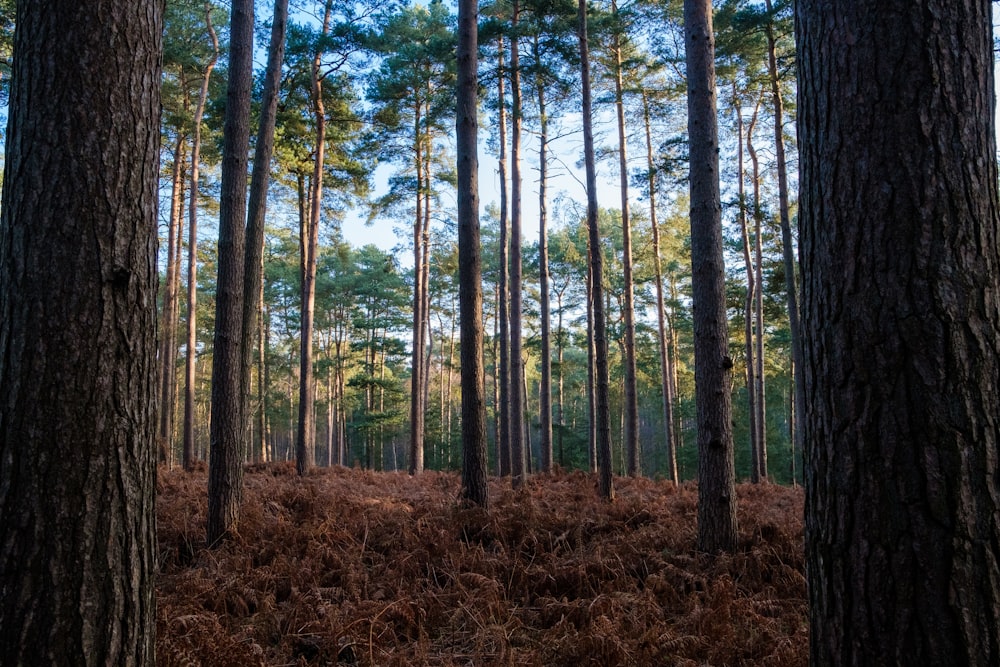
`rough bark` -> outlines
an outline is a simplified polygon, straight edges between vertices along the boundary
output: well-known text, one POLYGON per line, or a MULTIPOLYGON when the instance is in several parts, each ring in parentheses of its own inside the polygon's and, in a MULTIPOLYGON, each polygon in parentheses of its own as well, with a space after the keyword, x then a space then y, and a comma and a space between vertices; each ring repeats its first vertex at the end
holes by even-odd
POLYGON ((720 202, 716 90, 714 64, 714 42, 711 0, 685 0, 684 11, 688 81, 688 128, 690 147, 690 185, 693 325, 694 329, 695 381, 699 461, 698 548, 705 552, 731 551, 736 548, 737 531, 731 397, 730 392, 732 361, 728 355, 728 340, 720 202))
POLYGON ((460 0, 458 9, 459 37, 457 55, 458 63, 456 132, 457 138, 460 334, 462 466, 462 497, 470 502, 482 507, 488 506, 485 377, 483 357, 483 341, 480 229, 478 213, 477 96, 477 0, 460 0))
POLYGON ((1000 393, 1000 199, 997 184, 991 3, 984 0, 816 2, 800 1, 796 27, 799 45, 800 224, 805 367, 806 521, 812 664, 1000 665, 1000 393))
POLYGON ((229 66, 223 135, 218 248, 218 269, 212 373, 207 523, 206 536, 208 545, 217 545, 223 538, 237 531, 242 502, 246 428, 244 419, 241 380, 246 201, 249 140, 249 118, 252 82, 254 9, 253 0, 233 0, 231 12, 229 66))
POLYGON ((581 60, 581 77, 585 167, 588 203, 587 212, 591 298, 593 319, 594 363, 594 427, 596 431, 596 452, 600 496, 611 501, 614 497, 612 470, 610 426, 608 354, 603 276, 603 263, 598 222, 598 206, 596 180, 596 166, 592 122, 592 108, 586 0, 578 0, 578 35, 581 60))
POLYGON ((156 355, 157 223, 160 126, 160 67, 163 2, 123 3, 110 0, 76 3, 18 1, 0 229, 0 646, 4 665, 152 665, 154 660, 155 495, 157 374, 156 355))

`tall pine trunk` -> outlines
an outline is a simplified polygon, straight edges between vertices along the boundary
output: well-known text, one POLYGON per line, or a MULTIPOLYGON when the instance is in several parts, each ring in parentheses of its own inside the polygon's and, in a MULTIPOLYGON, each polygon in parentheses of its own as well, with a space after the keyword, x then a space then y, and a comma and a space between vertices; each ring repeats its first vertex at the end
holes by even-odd
POLYGON ((184 210, 184 185, 187 137, 179 133, 173 152, 173 163, 171 171, 171 201, 167 243, 168 250, 163 298, 159 350, 160 374, 158 435, 159 461, 171 468, 173 464, 173 440, 176 394, 176 375, 178 300, 180 257, 184 210))
POLYGON ((581 62, 581 75, 585 170, 588 202, 587 211, 591 299, 593 318, 595 443, 599 482, 599 494, 608 501, 614 498, 612 467, 610 424, 608 351, 603 280, 603 262, 598 221, 598 206, 596 182, 596 167, 592 120, 592 108, 586 0, 578 0, 578 33, 581 62))
MULTIPOLYGON (((304 257, 301 295, 302 301, 302 321, 300 333, 299 407, 296 442, 296 469, 301 476, 315 464, 315 390, 313 376, 313 341, 315 314, 315 287, 317 266, 318 234, 322 208, 323 176, 325 166, 326 112, 323 100, 322 47, 318 47, 313 57, 311 69, 312 98, 315 139, 314 160, 309 214, 307 219, 306 234, 302 240, 304 257)), ((322 36, 329 34, 332 0, 326 0, 322 25, 322 36)))
MULTIPOLYGON (((244 299, 242 317, 243 326, 241 370, 241 389, 247 423, 251 421, 254 410, 250 402, 252 369, 254 352, 258 351, 261 360, 264 352, 256 350, 255 342, 262 340, 263 261, 264 227, 271 161, 273 154, 276 116, 285 46, 285 37, 288 15, 288 0, 275 0, 266 68, 264 75, 260 117, 255 146, 248 202, 244 267, 244 299)), ((260 432, 262 457, 264 437, 264 395, 262 384, 258 389, 258 428, 260 432)))
POLYGON ((688 81, 688 127, 690 147, 690 178, 692 285, 695 364, 695 381, 699 460, 698 549, 706 552, 733 551, 737 543, 737 530, 731 397, 730 392, 732 361, 728 354, 728 334, 725 298, 725 276, 722 239, 713 29, 711 0, 685 0, 684 11, 688 81))
POLYGON ((498 111, 500 199, 499 266, 498 294, 499 340, 499 380, 498 459, 500 476, 507 476, 511 474, 511 445, 510 436, 511 424, 510 401, 510 366, 509 261, 508 181, 507 174, 507 116, 505 106, 505 76, 503 39, 502 34, 498 40, 498 111))
POLYGON ((660 360, 663 419, 668 473, 669 477, 674 484, 679 484, 673 412, 672 372, 667 330, 659 230, 656 203, 656 184, 648 94, 644 89, 642 93, 646 146, 647 170, 647 183, 650 211, 651 236, 655 278, 658 333, 657 337, 660 360))
POLYGON ((423 309, 426 287, 424 283, 423 262, 423 162, 426 158, 423 153, 422 116, 422 103, 418 99, 414 105, 414 148, 417 185, 413 234, 414 256, 414 282, 412 334, 410 426, 410 474, 420 474, 424 468, 424 382, 425 321, 423 309))
POLYGON ((205 3, 206 28, 211 40, 213 51, 205 70, 193 119, 194 135, 192 143, 191 183, 189 197, 189 230, 187 284, 187 335, 186 340, 187 356, 185 366, 185 406, 184 410, 182 463, 185 470, 192 470, 195 459, 195 392, 197 352, 197 226, 200 168, 201 132, 202 118, 207 98, 210 78, 218 57, 219 42, 211 20, 212 5, 205 3))
POLYGON ((462 498, 481 507, 488 506, 485 377, 483 357, 483 341, 480 229, 478 214, 477 91, 477 0, 460 0, 459 5, 459 22, 457 107, 456 130, 457 137, 459 284, 461 342, 460 357, 461 376, 462 498))
POLYGON ((237 530, 243 495, 243 463, 245 459, 246 429, 241 379, 243 320, 245 232, 250 105, 252 84, 254 9, 253 0, 233 0, 230 27, 229 76, 227 88, 222 158, 218 250, 218 269, 212 375, 207 526, 207 544, 214 545, 237 530))
POLYGON ((552 393, 550 287, 547 220, 547 176, 548 121, 545 96, 545 83, 541 73, 538 34, 534 38, 534 53, 536 65, 536 91, 539 114, 539 275, 541 346, 540 356, 541 374, 539 390, 540 436, 540 469, 544 472, 552 471, 553 455, 552 426, 552 393))
POLYGON ((763 299, 763 279, 762 230, 763 214, 760 189, 761 181, 759 159, 753 141, 754 129, 758 118, 759 100, 747 128, 746 147, 752 163, 755 281, 758 288, 755 293, 753 307, 754 327, 756 334, 754 352, 755 414, 755 435, 753 465, 754 482, 766 479, 766 406, 764 362, 763 299))
POLYGON ((744 173, 743 131, 744 125, 741 103, 734 81, 733 88, 733 101, 737 119, 737 133, 738 217, 740 226, 747 283, 746 296, 744 303, 745 369, 749 425, 749 441, 751 460, 751 482, 756 483, 760 481, 760 471, 758 459, 758 421, 756 391, 756 356, 753 336, 755 307, 755 294, 758 287, 755 276, 747 216, 744 173))
POLYGON ((514 0, 513 8, 511 55, 512 136, 511 159, 511 240, 510 263, 510 407, 511 423, 510 436, 511 446, 512 484, 515 489, 525 484, 527 474, 525 432, 525 413, 523 384, 525 380, 522 341, 522 321, 523 317, 522 294, 522 189, 521 162, 522 104, 518 33, 520 8, 518 0, 514 0))
MULTIPOLYGON (((640 460, 638 402, 636 372, 634 303, 631 228, 628 177, 627 140, 624 107, 624 93, 622 67, 622 53, 620 25, 616 25, 613 41, 613 50, 615 74, 615 100, 619 146, 619 181, 621 201, 621 216, 623 245, 624 301, 623 307, 624 335, 622 340, 624 363, 624 421, 623 436, 627 475, 632 476, 641 475, 640 460)), ((612 0, 612 12, 620 22, 616 1, 612 0)))

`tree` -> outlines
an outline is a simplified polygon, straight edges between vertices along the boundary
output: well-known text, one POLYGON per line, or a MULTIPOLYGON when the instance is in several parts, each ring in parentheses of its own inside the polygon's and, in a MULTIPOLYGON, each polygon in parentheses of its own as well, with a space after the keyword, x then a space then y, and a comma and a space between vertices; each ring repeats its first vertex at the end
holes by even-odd
POLYGON ((23 0, 18 5, 0 233, 0 569, 0 652, 10 664, 152 664, 154 659, 156 319, 156 244, 160 98, 159 89, 163 2, 125 3, 103 0, 86 3, 52 3, 23 0))
POLYGON ((189 197, 189 229, 187 285, 187 336, 186 340, 187 356, 185 364, 185 400, 183 424, 183 445, 182 464, 186 470, 191 470, 194 464, 195 388, 197 349, 197 225, 201 152, 202 119, 208 95, 208 89, 212 72, 218 59, 219 41, 212 22, 212 5, 205 2, 205 23, 212 47, 203 75, 193 122, 191 182, 189 197))
POLYGON ((508 395, 510 399, 510 438, 512 484, 513 488, 520 488, 525 483, 527 474, 525 408, 526 397, 523 388, 525 377, 522 330, 523 326, 522 252, 523 236, 521 154, 523 113, 519 40, 520 22, 520 0, 513 0, 512 7, 510 72, 511 76, 511 213, 509 284, 510 384, 508 395))
POLYGON ((485 375, 483 357, 483 340, 480 229, 478 213, 477 96, 477 0, 461 0, 459 8, 456 132, 457 136, 458 170, 459 285, 461 333, 462 443, 462 495, 469 501, 482 507, 488 506, 486 417, 485 404, 485 375))
POLYGON ((712 11, 711 0, 684 0, 684 15, 688 86, 688 126, 689 130, 692 285, 694 332, 696 399, 699 463, 698 548, 705 552, 734 551, 737 541, 735 479, 730 386, 733 363, 728 354, 724 267, 722 237, 712 11))
MULTIPOLYGON (((256 350, 263 362, 262 346, 255 350, 255 342, 263 325, 263 318, 258 316, 262 307, 264 226, 273 152, 277 110, 285 48, 288 13, 288 0, 275 0, 272 21, 266 69, 264 75, 260 117, 256 140, 247 208, 246 236, 244 266, 244 297, 242 314, 241 369, 241 392, 244 412, 248 426, 254 411, 250 403, 252 356, 256 350)), ((258 405, 262 442, 261 452, 263 457, 264 405, 258 405)), ((249 452, 250 444, 248 438, 243 448, 249 452)), ((263 401, 263 391, 259 391, 259 401, 263 401)), ((262 367, 259 378, 263 375, 262 367)))
POLYGON ((207 543, 214 546, 237 527, 242 502, 245 432, 241 373, 242 355, 246 200, 249 141, 249 116, 252 80, 254 9, 253 0, 233 0, 231 9, 229 67, 223 140, 218 249, 218 269, 212 379, 207 524, 207 543))
POLYGON ((384 56, 380 69, 372 75, 368 97, 376 106, 373 122, 383 156, 403 162, 409 173, 393 178, 390 192, 378 203, 381 208, 390 208, 408 195, 413 196, 414 295, 410 425, 410 473, 420 473, 424 466, 424 428, 425 396, 428 386, 427 375, 429 312, 428 271, 432 188, 431 167, 434 157, 434 139, 446 131, 442 120, 454 113, 454 34, 449 13, 440 0, 434 0, 426 7, 409 7, 387 18, 374 42, 384 56))
POLYGON ((622 33, 627 29, 616 3, 612 0, 611 7, 616 24, 613 33, 612 45, 615 86, 615 101, 619 142, 619 177, 621 204, 621 220, 623 239, 624 303, 624 335, 622 343, 624 350, 624 430, 623 437, 626 454, 627 473, 632 477, 640 474, 640 450, 638 434, 639 424, 636 370, 635 337, 636 333, 634 299, 631 230, 629 203, 627 144, 624 104, 623 61, 622 33))
POLYGON ((309 199, 310 204, 301 241, 303 260, 302 266, 301 305, 302 322, 300 333, 299 408, 296 444, 296 465, 298 473, 302 476, 313 465, 315 457, 315 424, 313 370, 313 331, 319 224, 321 215, 326 137, 326 110, 324 105, 323 82, 326 77, 323 66, 323 43, 330 31, 333 0, 325 0, 320 38, 313 56, 310 71, 311 97, 315 134, 315 152, 309 199))
POLYGON ((612 500, 614 496, 612 473, 610 426, 608 352, 603 281, 603 259, 601 250, 596 181, 596 168, 592 122, 592 108, 586 0, 578 0, 578 33, 581 63, 582 109, 584 132, 584 152, 587 198, 587 221, 589 245, 588 282, 590 288, 588 298, 592 312, 593 350, 593 408, 591 416, 599 479, 599 493, 605 499, 612 500))
POLYGON ((831 3, 811 1, 798 2, 801 263, 805 366, 806 522, 812 664, 929 664, 1000 665, 1000 479, 998 471, 1000 344, 1000 201, 997 185, 991 3, 980 0, 912 3, 899 0, 831 3))

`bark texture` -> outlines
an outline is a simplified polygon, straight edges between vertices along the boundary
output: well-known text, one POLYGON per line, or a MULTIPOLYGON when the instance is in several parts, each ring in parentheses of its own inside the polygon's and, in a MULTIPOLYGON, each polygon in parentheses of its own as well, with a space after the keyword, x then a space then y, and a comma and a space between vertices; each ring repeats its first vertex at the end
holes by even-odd
POLYGON ((714 58, 711 0, 685 0, 684 10, 688 81, 688 120, 690 151, 691 247, 696 402, 699 461, 698 548, 706 552, 731 551, 736 547, 737 531, 731 394, 730 390, 733 362, 729 357, 722 239, 714 58))
POLYGON ((995 152, 991 3, 983 0, 905 2, 872 0, 848 3, 800 2, 796 28, 801 51, 799 81, 801 176, 800 213, 806 406, 806 519, 812 664, 996 665, 1000 663, 1000 474, 997 461, 1000 432, 1000 223, 995 152))
POLYGON ((462 439, 462 496, 480 507, 488 506, 485 377, 483 355, 484 335, 482 317, 483 300, 481 279, 482 269, 478 210, 477 97, 477 0, 462 0, 459 4, 459 25, 456 135, 457 139, 460 332, 462 439))
POLYGON ((220 201, 215 330, 214 336, 211 401, 207 531, 206 537, 208 545, 214 545, 237 528, 242 503, 245 433, 241 377, 243 322, 245 232, 250 102, 252 79, 254 8, 252 0, 234 0, 231 4, 229 74, 223 144, 220 201))
POLYGON ((162 2, 125 3, 103 0, 84 3, 20 0, 18 6, 0 234, 0 661, 18 665, 150 665, 154 658, 156 359, 156 264, 162 2))

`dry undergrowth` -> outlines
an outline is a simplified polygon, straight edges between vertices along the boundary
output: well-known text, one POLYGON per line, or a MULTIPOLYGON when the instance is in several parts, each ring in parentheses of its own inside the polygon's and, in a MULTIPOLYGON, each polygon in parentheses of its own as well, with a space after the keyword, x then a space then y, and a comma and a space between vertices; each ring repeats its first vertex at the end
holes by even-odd
POLYGON ((592 477, 576 472, 533 477, 526 492, 512 492, 499 480, 492 481, 490 512, 459 507, 457 475, 429 472, 418 477, 338 468, 298 478, 289 464, 248 469, 240 536, 211 551, 203 548, 206 474, 160 470, 159 481, 159 558, 157 646, 159 664, 229 666, 264 665, 732 665, 802 666, 807 664, 807 625, 803 568, 802 491, 772 486, 739 486, 740 551, 733 555, 712 557, 694 552, 696 487, 641 479, 618 479, 614 504, 599 502, 592 477))

